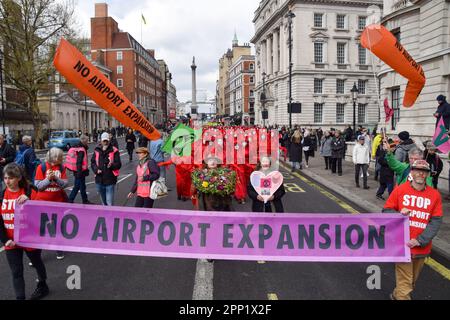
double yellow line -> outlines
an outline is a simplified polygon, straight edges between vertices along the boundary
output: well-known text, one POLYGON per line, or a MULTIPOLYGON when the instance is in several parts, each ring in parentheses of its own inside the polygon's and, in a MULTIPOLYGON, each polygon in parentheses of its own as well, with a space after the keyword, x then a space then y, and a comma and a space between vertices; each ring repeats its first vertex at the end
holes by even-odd
MULTIPOLYGON (((312 187, 316 189, 324 195, 332 200, 347 211, 352 214, 360 214, 360 212, 344 201, 338 198, 317 184, 308 179, 296 172, 292 174, 305 183, 312 187)), ((427 265, 446 279, 450 281, 450 270, 438 262, 431 258, 426 258, 426 265, 427 265)), ((286 166, 282 165, 280 166, 287 170, 291 170, 286 166)))

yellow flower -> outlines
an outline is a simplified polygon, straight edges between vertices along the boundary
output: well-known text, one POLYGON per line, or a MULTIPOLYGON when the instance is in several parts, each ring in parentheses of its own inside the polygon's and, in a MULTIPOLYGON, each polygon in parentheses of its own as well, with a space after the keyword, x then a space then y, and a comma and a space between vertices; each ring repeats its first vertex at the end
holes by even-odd
POLYGON ((205 181, 205 183, 204 181, 202 185, 204 188, 208 188, 209 187, 209 183, 205 181))

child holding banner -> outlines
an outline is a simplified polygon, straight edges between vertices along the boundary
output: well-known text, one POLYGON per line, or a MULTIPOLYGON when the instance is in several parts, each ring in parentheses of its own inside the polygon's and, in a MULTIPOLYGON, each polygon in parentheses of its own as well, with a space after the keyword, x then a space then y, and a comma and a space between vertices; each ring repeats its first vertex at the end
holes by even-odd
POLYGON ((25 253, 35 267, 39 281, 36 289, 32 295, 30 300, 37 300, 49 295, 49 289, 46 283, 47 276, 46 269, 41 257, 41 250, 37 250, 22 248, 16 245, 14 241, 14 220, 15 204, 21 205, 30 199, 34 200, 37 194, 25 177, 23 170, 16 163, 10 163, 4 169, 4 181, 6 185, 6 189, 0 195, 0 200, 1 206, 0 213, 0 241, 5 245, 6 257, 12 273, 13 281, 13 285, 17 300, 25 300, 25 282, 23 273, 24 269, 23 264, 23 254, 25 253))
MULTIPOLYGON (((265 203, 263 198, 257 193, 251 182, 248 185, 248 196, 253 200, 252 207, 252 212, 272 212, 272 203, 274 207, 276 213, 284 213, 284 207, 282 201, 282 199, 286 193, 285 189, 283 185, 276 191, 269 202, 265 203)), ((255 170, 261 172, 265 174, 266 176, 272 172, 271 168, 272 168, 271 158, 267 157, 263 157, 255 170)))

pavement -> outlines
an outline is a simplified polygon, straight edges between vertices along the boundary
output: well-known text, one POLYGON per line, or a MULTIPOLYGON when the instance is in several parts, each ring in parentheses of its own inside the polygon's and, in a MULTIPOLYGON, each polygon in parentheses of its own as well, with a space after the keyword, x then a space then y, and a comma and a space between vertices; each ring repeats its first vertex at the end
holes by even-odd
MULTIPOLYGON (((384 206, 385 202, 376 198, 376 193, 379 187, 379 183, 374 180, 374 169, 370 167, 369 172, 368 185, 371 190, 365 190, 361 188, 356 188, 354 180, 354 166, 349 157, 343 164, 343 177, 336 174, 332 174, 330 170, 325 170, 325 163, 323 158, 316 152, 316 158, 310 158, 309 168, 304 168, 301 173, 344 197, 349 201, 361 207, 366 211, 372 213, 380 213, 384 206)), ((443 198, 443 210, 444 216, 443 223, 437 236, 433 241, 433 250, 450 261, 450 201, 444 199, 448 194, 448 190, 440 189, 441 194, 443 198)), ((384 197, 387 201, 388 194, 387 189, 384 197)), ((362 187, 362 177, 360 183, 362 187)))

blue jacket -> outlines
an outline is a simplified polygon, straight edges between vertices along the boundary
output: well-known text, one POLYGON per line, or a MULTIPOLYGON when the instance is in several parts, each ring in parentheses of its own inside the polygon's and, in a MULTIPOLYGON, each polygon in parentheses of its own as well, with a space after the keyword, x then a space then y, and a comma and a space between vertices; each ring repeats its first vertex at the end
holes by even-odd
POLYGON ((150 144, 150 155, 151 159, 155 160, 156 163, 164 162, 165 161, 164 157, 164 153, 162 150, 163 144, 163 140, 161 139, 157 139, 159 140, 151 141, 150 144))
POLYGON ((34 175, 36 166, 36 162, 37 158, 34 149, 30 146, 28 146, 24 144, 21 144, 19 148, 19 152, 22 152, 20 153, 26 152, 24 155, 24 162, 25 170, 27 174, 29 179, 34 182, 34 175))

